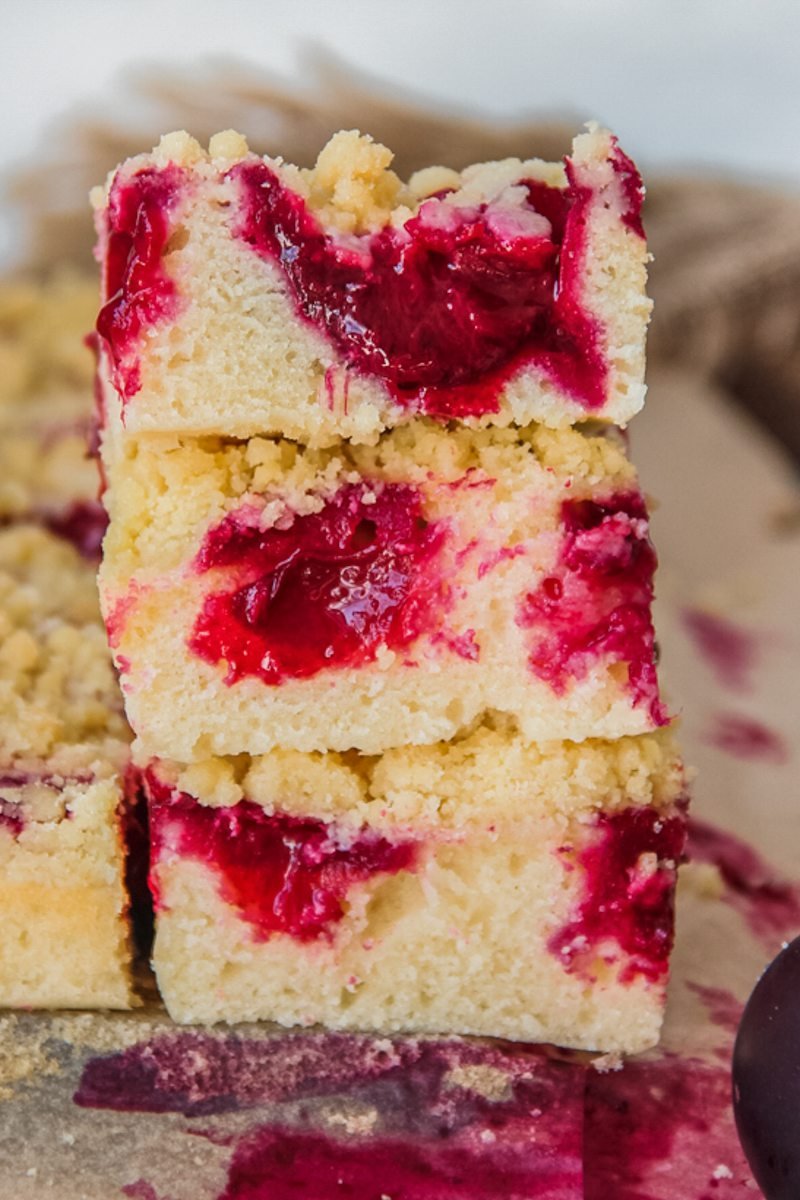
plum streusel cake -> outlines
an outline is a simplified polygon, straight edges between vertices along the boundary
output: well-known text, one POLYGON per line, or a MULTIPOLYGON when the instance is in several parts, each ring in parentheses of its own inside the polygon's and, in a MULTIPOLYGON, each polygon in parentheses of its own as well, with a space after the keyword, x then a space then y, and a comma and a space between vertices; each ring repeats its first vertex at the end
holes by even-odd
POLYGON ((574 430, 449 430, 422 420, 383 435, 377 444, 310 450, 284 440, 163 439, 134 444, 111 469, 107 501, 112 520, 100 579, 105 614, 134 730, 151 753, 186 761, 199 754, 261 753, 273 749, 380 751, 448 738, 487 709, 512 714, 529 740, 611 737, 647 731, 666 720, 657 687, 650 608, 655 557, 649 538, 646 508, 633 470, 616 438, 574 430))
POLYGON ((672 937, 674 879, 684 840, 684 779, 672 739, 664 733, 607 742, 530 744, 507 725, 484 724, 450 743, 392 749, 379 757, 275 751, 265 756, 207 760, 184 766, 153 759, 144 769, 152 835, 151 880, 157 908, 156 972, 170 1014, 179 1021, 271 1019, 285 1024, 322 1022, 332 1027, 476 1033, 628 1052, 641 1050, 657 1041, 672 937))
POLYGON ((390 170, 391 151, 352 131, 335 135, 310 171, 254 155, 240 135, 229 132, 213 137, 207 153, 187 134, 167 135, 153 152, 125 162, 94 195, 103 272, 103 306, 97 323, 107 442, 122 431, 236 435, 280 434, 311 444, 330 444, 342 436, 360 442, 423 414, 473 425, 541 422, 558 428, 591 417, 624 425, 644 402, 644 339, 651 306, 645 294, 647 252, 640 217, 643 189, 636 169, 609 132, 595 128, 577 137, 565 164, 513 159, 476 165, 460 173, 433 166, 404 183, 390 170))
POLYGON ((126 800, 125 783, 129 755, 127 730, 99 615, 93 570, 67 542, 42 528, 20 523, 0 531, 0 899, 4 916, 0 929, 0 1006, 128 1008, 131 998, 129 978, 128 903, 124 885, 126 800))
POLYGON ((110 524, 101 571, 102 606, 133 729, 150 819, 158 986, 178 1021, 263 1019, 349 1028, 478 1033, 630 1053, 655 1043, 661 1022, 686 805, 683 774, 658 691, 651 612, 655 563, 645 502, 619 430, 642 405, 646 300, 641 179, 610 133, 594 128, 577 138, 564 165, 508 160, 456 172, 433 167, 404 184, 390 170, 391 153, 356 133, 336 134, 309 172, 254 155, 236 133, 215 136, 206 154, 186 133, 167 136, 153 153, 125 162, 94 195, 104 287, 97 325, 100 443, 110 524))

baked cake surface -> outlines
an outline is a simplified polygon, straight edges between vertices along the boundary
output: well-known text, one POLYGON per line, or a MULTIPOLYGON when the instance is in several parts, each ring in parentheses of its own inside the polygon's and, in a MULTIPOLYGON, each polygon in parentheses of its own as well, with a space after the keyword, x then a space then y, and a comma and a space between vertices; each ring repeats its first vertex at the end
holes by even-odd
POLYGON ((124 842, 125 776, 128 765, 128 735, 99 615, 93 569, 62 539, 34 525, 18 524, 0 531, 0 900, 4 912, 0 935, 0 1006, 128 1008, 131 1002, 124 842))
POLYGON ((487 709, 512 714, 532 741, 618 736, 648 731, 667 719, 658 695, 650 608, 655 557, 649 539, 645 504, 618 436, 572 430, 465 430, 421 421, 383 435, 378 444, 311 451, 284 440, 156 439, 131 444, 111 472, 106 500, 112 517, 100 579, 104 610, 133 728, 149 753, 182 761, 211 754, 262 753, 272 749, 381 751, 390 747, 446 740, 487 709))
POLYGON ((533 746, 505 724, 485 724, 448 744, 391 750, 379 758, 277 751, 259 758, 213 759, 186 766, 152 760, 145 768, 153 843, 151 878, 158 912, 154 962, 161 991, 172 1017, 181 1022, 268 1019, 289 1025, 320 1022, 330 1027, 482 1034, 609 1051, 637 1052, 656 1043, 662 1015, 672 930, 674 880, 684 836, 684 776, 669 731, 637 738, 533 746))
POLYGON ((455 171, 433 166, 404 183, 390 170, 391 151, 352 131, 335 135, 310 171, 250 153, 242 136, 229 132, 214 136, 207 152, 185 133, 167 135, 153 152, 127 161, 94 193, 105 300, 97 323, 108 454, 122 433, 177 432, 245 437, 276 433, 318 446, 343 437, 363 442, 422 413, 473 425, 541 422, 558 428, 591 417, 624 425, 644 403, 644 339, 651 306, 645 294, 647 252, 640 217, 643 190, 638 172, 609 132, 594 128, 576 138, 565 164, 511 159, 455 171))

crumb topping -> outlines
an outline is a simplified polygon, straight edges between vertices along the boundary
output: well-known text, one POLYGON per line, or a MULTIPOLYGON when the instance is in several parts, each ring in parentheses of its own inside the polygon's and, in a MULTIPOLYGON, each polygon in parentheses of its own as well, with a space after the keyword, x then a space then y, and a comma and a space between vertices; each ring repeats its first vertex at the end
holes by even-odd
POLYGON ((45 759, 70 772, 109 756, 118 761, 127 736, 118 690, 99 615, 94 572, 66 542, 34 526, 18 525, 0 531, 0 762, 15 765, 45 759))
POLYGON ((280 749, 258 757, 210 758, 189 766, 159 762, 158 775, 211 807, 228 806, 246 799, 262 806, 268 814, 277 808, 300 816, 312 810, 320 816, 358 825, 366 819, 375 827, 427 826, 455 830, 485 819, 492 810, 500 821, 590 816, 596 810, 612 811, 634 805, 668 808, 685 793, 685 777, 670 729, 644 737, 625 737, 609 742, 591 739, 579 744, 567 742, 537 745, 526 741, 509 720, 489 717, 450 742, 395 748, 376 758, 354 752, 304 753, 280 749))

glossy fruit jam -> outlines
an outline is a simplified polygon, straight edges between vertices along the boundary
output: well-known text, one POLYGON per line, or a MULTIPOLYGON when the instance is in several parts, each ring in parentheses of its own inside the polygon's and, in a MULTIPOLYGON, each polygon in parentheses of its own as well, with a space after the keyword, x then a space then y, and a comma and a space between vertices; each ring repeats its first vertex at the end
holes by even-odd
POLYGON ((184 183, 184 171, 174 163, 162 168, 148 167, 131 176, 117 176, 111 188, 105 213, 100 249, 103 255, 105 302, 98 316, 96 328, 109 350, 113 369, 113 382, 123 399, 131 398, 141 387, 138 342, 142 331, 167 318, 174 318, 179 308, 177 288, 164 266, 164 258, 172 231, 172 214, 184 183))
POLYGON ((584 897, 570 921, 551 937, 548 948, 570 969, 590 976, 597 960, 613 964, 622 952, 628 960, 621 975, 625 981, 639 976, 656 983, 666 974, 674 934, 674 891, 677 865, 682 860, 686 836, 686 819, 683 811, 659 812, 647 806, 632 806, 616 812, 597 814, 594 833, 585 847, 576 853, 571 845, 559 849, 566 866, 583 870, 584 897))
MULTIPOLYGON (((265 161, 247 160, 229 172, 239 187, 240 211, 233 232, 263 256, 280 265, 300 315, 328 337, 351 368, 384 381, 397 403, 444 419, 498 412, 500 391, 510 377, 529 364, 539 368, 559 388, 589 411, 601 408, 606 398, 608 367, 603 348, 604 332, 580 300, 588 211, 598 193, 580 182, 568 160, 568 186, 562 189, 534 180, 520 182, 524 201, 517 205, 506 199, 470 206, 453 204, 446 194, 430 197, 402 227, 387 226, 369 235, 337 237, 325 231, 300 195, 285 187, 265 161)), ((634 165, 616 147, 612 161, 625 225, 641 234, 640 212, 643 190, 634 165)))
POLYGON ((151 845, 151 887, 157 912, 160 902, 158 879, 159 867, 173 857, 194 859, 212 868, 217 877, 220 894, 250 925, 257 940, 266 940, 275 933, 285 933, 303 942, 330 936, 344 914, 349 889, 378 875, 414 870, 416 847, 412 841, 390 841, 371 832, 362 832, 354 838, 339 831, 334 823, 312 818, 301 818, 278 811, 270 814, 246 799, 231 807, 208 807, 164 783, 152 769, 144 777, 148 796, 151 845))
POLYGON ((656 555, 649 537, 647 513, 644 500, 638 491, 615 494, 604 501, 568 500, 562 506, 562 543, 557 566, 524 601, 518 618, 521 625, 535 629, 537 638, 529 659, 531 669, 562 693, 572 680, 584 678, 594 662, 601 658, 627 665, 628 686, 635 704, 647 707, 655 724, 664 724, 668 716, 659 698, 655 659, 655 641, 651 613, 656 555))
POLYGON ((437 561, 445 529, 423 517, 419 490, 406 484, 369 485, 361 483, 340 488, 317 513, 294 517, 288 528, 259 529, 253 506, 232 513, 207 535, 195 565, 201 573, 224 567, 226 581, 233 574, 237 585, 231 590, 212 592, 205 600, 189 642, 190 649, 207 662, 227 664, 226 682, 231 684, 245 676, 255 676, 274 686, 292 678, 306 678, 326 668, 361 666, 374 660, 381 645, 394 650, 407 646, 437 620, 446 596, 437 561))

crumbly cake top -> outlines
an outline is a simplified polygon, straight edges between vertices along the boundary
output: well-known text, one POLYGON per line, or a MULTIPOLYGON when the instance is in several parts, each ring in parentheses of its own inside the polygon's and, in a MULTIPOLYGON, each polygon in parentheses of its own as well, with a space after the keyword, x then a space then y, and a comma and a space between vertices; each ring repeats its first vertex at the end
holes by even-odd
POLYGON ((211 758, 186 766, 161 762, 157 766, 160 776, 208 806, 229 806, 246 797, 267 810, 335 819, 359 827, 367 818, 373 828, 412 826, 457 830, 495 814, 498 822, 547 817, 589 819, 598 809, 613 810, 636 804, 667 808, 682 796, 686 782, 671 730, 641 737, 624 737, 614 741, 560 742, 536 745, 523 739, 510 721, 490 716, 450 742, 393 749, 376 758, 352 752, 319 754, 277 750, 259 757, 211 758))
POLYGON ((391 169, 391 152, 353 130, 336 133, 309 170, 250 152, 242 136, 231 132, 213 137, 207 152, 186 133, 169 134, 154 151, 125 161, 94 194, 104 300, 97 320, 103 370, 123 407, 136 398, 127 431, 186 429, 249 435, 281 432, 320 443, 342 434, 364 440, 421 412, 469 424, 523 423, 535 418, 562 427, 589 413, 623 424, 641 407, 644 337, 650 307, 644 293, 647 253, 640 216, 643 188, 637 169, 608 131, 594 128, 576 138, 563 165, 515 158, 455 170, 431 166, 403 183, 391 169), (249 345, 223 367, 232 337, 249 345))
POLYGON ((572 497, 604 484, 610 492, 635 486, 636 474, 615 434, 605 432, 553 431, 539 425, 518 430, 490 428, 478 431, 443 427, 433 422, 421 420, 384 434, 375 447, 342 443, 335 448, 311 449, 286 440, 254 438, 242 443, 217 439, 151 438, 143 452, 137 442, 126 445, 126 458, 111 469, 112 488, 107 497, 113 520, 106 547, 108 569, 116 575, 128 575, 145 564, 156 571, 176 565, 192 550, 206 529, 252 497, 262 506, 261 520, 266 528, 288 511, 300 515, 321 510, 325 497, 344 483, 366 478, 445 486, 470 476, 493 481, 496 501, 512 501, 523 485, 534 479, 569 487, 572 497))
MULTIPOLYGON (((437 164, 418 171, 405 183, 391 169, 393 152, 355 129, 334 134, 319 155, 313 168, 300 168, 268 155, 264 159, 279 175, 283 183, 302 197, 324 226, 345 234, 367 234, 389 225, 400 226, 413 216, 426 198, 444 193, 447 203, 462 205, 490 203, 501 198, 505 207, 523 206, 524 191, 514 187, 520 179, 536 179, 561 189, 567 184, 563 165, 537 159, 523 160, 516 158, 472 165, 461 172, 437 164)), ((151 154, 130 160, 129 167, 134 170, 148 160, 158 165, 174 164, 212 175, 252 156, 246 138, 230 129, 211 137, 207 153, 185 130, 164 135, 151 154)), ((105 187, 92 190, 92 203, 98 208, 104 205, 114 172, 105 187)), ((580 137, 594 139, 605 145, 611 135, 594 129, 580 137)))
POLYGON ((96 767, 101 760, 120 763, 128 739, 117 686, 99 615, 94 572, 65 541, 35 526, 19 525, 0 530, 0 764, 0 769, 24 770, 29 762, 40 772, 45 761, 49 772, 69 774, 96 767))

